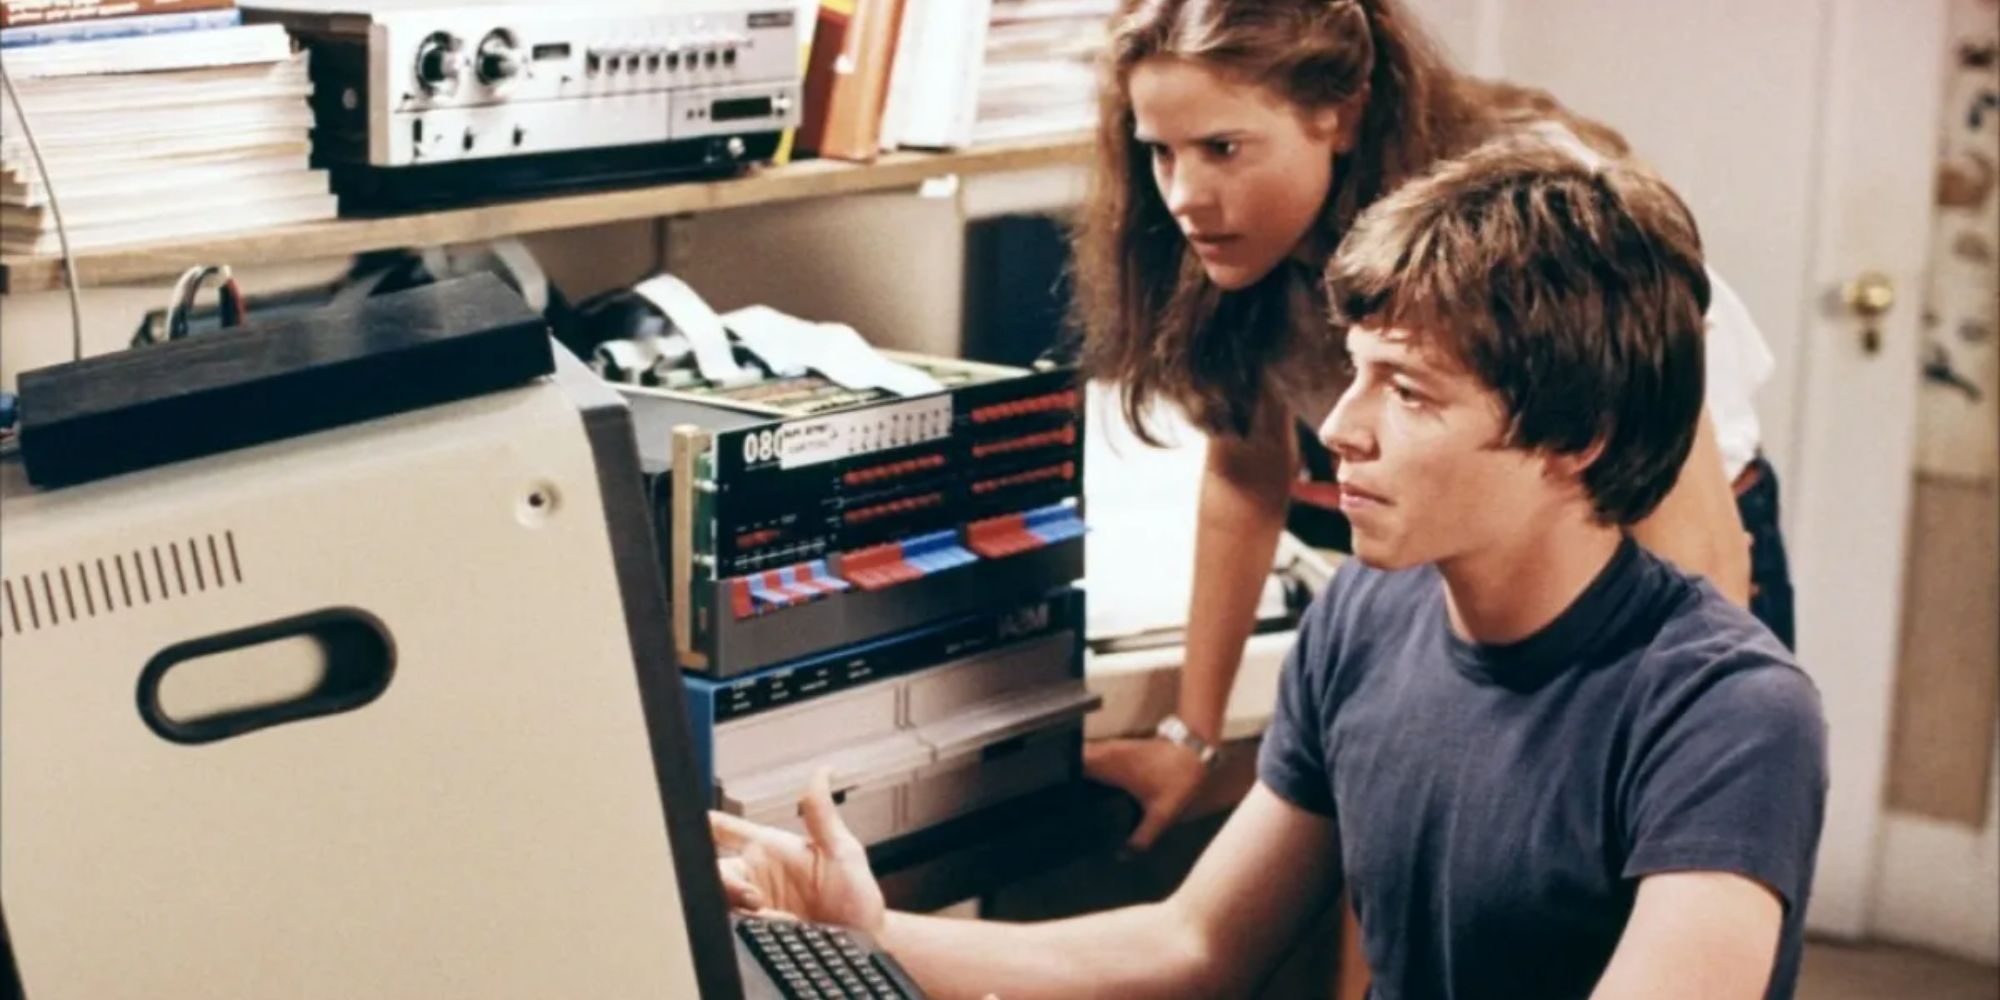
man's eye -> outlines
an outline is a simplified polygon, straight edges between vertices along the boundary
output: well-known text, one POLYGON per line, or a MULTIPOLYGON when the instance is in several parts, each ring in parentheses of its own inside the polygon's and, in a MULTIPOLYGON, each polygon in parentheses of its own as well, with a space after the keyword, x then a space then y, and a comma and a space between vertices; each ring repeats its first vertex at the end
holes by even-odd
POLYGON ((1421 405, 1426 401, 1424 397, 1413 389, 1400 383, 1392 382, 1388 384, 1389 390, 1398 401, 1406 405, 1414 406, 1421 405))
POLYGON ((1237 140, 1220 139, 1207 141, 1206 145, 1210 153, 1218 159, 1227 159, 1233 157, 1240 149, 1240 144, 1237 140))

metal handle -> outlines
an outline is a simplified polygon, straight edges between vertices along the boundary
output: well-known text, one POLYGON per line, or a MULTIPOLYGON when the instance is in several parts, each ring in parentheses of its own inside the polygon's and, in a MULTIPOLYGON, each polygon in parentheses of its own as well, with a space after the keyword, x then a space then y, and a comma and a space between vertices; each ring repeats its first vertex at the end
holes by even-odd
POLYGON ((1866 271, 1847 282, 1843 288, 1842 297, 1848 309, 1863 321, 1862 346, 1865 353, 1874 354, 1880 350, 1880 336, 1876 321, 1893 307, 1896 297, 1893 281, 1886 275, 1876 271, 1866 271))

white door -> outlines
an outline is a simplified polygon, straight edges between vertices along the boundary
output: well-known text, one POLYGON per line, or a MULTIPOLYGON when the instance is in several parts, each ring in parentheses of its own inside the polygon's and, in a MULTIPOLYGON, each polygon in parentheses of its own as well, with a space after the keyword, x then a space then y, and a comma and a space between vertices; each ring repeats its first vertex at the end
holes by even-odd
POLYGON ((1946 41, 1944 0, 1684 0, 1669 4, 1598 0, 1410 0, 1462 64, 1474 71, 1546 88, 1574 109, 1612 124, 1684 194, 1697 216, 1711 262, 1747 300, 1779 362, 1758 401, 1767 452, 1779 470, 1797 599, 1800 659, 1820 687, 1831 728, 1832 793, 1809 922, 1819 930, 1852 936, 1866 932, 1881 815, 1918 386, 1916 306, 1926 257, 1946 41), (1880 271, 1894 284, 1899 302, 1880 322, 1880 351, 1863 351, 1859 322, 1839 304, 1840 286, 1863 271, 1880 271))

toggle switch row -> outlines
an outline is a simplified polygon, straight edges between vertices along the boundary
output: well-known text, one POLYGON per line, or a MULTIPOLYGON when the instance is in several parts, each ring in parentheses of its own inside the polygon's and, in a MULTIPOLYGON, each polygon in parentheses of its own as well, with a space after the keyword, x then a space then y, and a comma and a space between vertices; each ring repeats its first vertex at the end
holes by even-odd
POLYGON ((844 486, 858 486, 893 479, 942 468, 946 463, 945 456, 932 454, 897 462, 847 472, 843 477, 844 486))
POLYGON ((1066 390, 1061 392, 1048 394, 974 408, 970 415, 974 424, 984 424, 1031 414, 1075 410, 1077 405, 1077 394, 1075 390, 1066 390))
POLYGON ((1069 461, 1061 464, 973 482, 970 489, 974 495, 983 495, 1004 489, 1048 481, 1075 479, 1075 465, 1069 461))
POLYGON ((1064 504, 1055 504, 1025 512, 1010 514, 975 522, 966 527, 967 546, 983 558, 999 558, 1054 544, 1081 536, 1085 531, 1085 525, 1076 507, 1064 504))
POLYGON ((740 620, 775 609, 794 606, 834 593, 851 589, 851 583, 831 573, 825 559, 820 559, 736 578, 731 581, 731 601, 733 614, 740 620))
POLYGON ((846 552, 840 558, 841 573, 831 574, 825 558, 736 578, 730 581, 731 609, 737 620, 800 604, 854 588, 872 592, 977 562, 982 558, 1000 558, 1074 539, 1085 533, 1086 528, 1077 506, 1057 504, 970 523, 964 530, 946 529, 846 552))
POLYGON ((864 591, 874 591, 975 562, 978 558, 961 544, 956 530, 948 529, 845 553, 841 560, 843 576, 864 591))
POLYGON ((1055 430, 973 445, 972 454, 975 459, 983 459, 987 457, 1021 452, 1057 445, 1074 445, 1076 441, 1076 426, 1072 423, 1055 430))
POLYGON ((943 492, 933 492, 911 497, 907 497, 846 511, 842 514, 843 522, 850 526, 864 524, 885 517, 943 506, 945 499, 943 492))

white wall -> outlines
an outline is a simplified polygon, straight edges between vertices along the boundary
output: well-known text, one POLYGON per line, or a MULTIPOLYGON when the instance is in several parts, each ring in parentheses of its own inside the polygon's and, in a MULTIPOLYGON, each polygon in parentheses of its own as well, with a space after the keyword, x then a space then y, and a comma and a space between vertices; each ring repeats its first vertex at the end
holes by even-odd
POLYGON ((755 207, 673 220, 668 225, 666 265, 721 311, 759 302, 808 319, 847 323, 877 346, 952 357, 962 350, 966 221, 1000 214, 1058 211, 1077 202, 1083 194, 1083 173, 1075 168, 1050 168, 1013 174, 937 178, 918 191, 885 192, 755 207))
POLYGON ((877 346, 939 354, 953 354, 960 344, 963 264, 962 223, 954 197, 895 192, 753 207, 671 220, 666 265, 720 312, 759 302, 806 319, 847 323, 877 346))
POLYGON ((1805 324, 1804 265, 1812 235, 1810 195, 1815 167, 1806 156, 1820 122, 1800 110, 1816 107, 1821 46, 1818 4, 1691 0, 1662 4, 1567 0, 1409 0, 1412 7, 1464 69, 1546 89, 1572 110, 1610 124, 1680 191, 1696 215, 1710 262, 1746 300, 1780 365, 1756 399, 1766 449, 1782 470, 1793 466, 1800 372, 1785 360, 1797 357, 1805 324), (1690 87, 1691 73, 1728 73, 1730 100, 1722 105, 1688 97, 1715 91, 1712 79, 1690 87))

